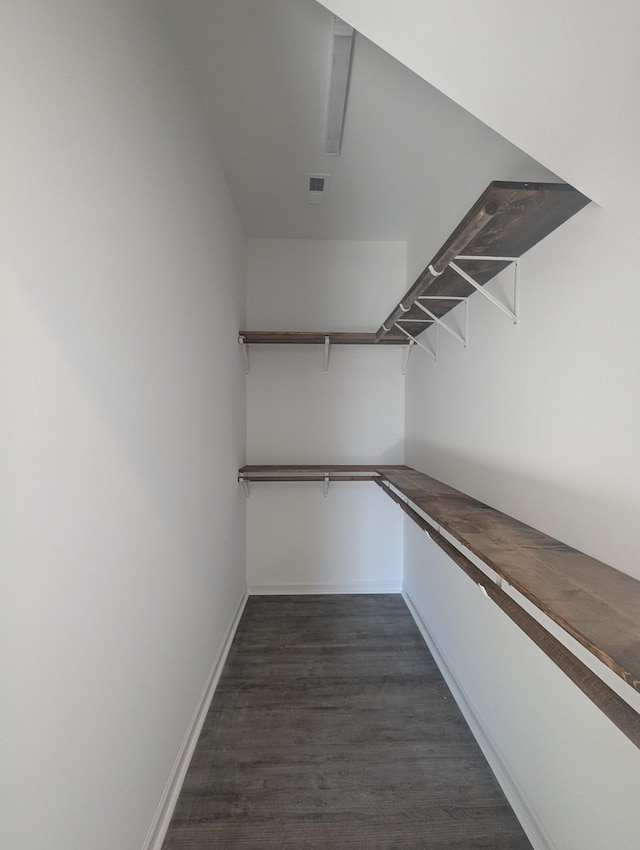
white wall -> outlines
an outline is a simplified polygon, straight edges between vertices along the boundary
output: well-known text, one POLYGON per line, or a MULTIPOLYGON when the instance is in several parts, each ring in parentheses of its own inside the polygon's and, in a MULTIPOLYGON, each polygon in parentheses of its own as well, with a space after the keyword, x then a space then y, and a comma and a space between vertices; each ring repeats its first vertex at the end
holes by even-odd
MULTIPOLYGON (((467 350, 441 334, 439 363, 414 357, 407 374, 407 461, 488 503, 638 578, 640 492, 638 488, 640 401, 634 389, 640 367, 640 355, 634 345, 634 327, 640 299, 633 277, 623 266, 633 260, 620 246, 633 244, 633 209, 621 200, 621 209, 586 208, 526 255, 522 262, 521 323, 517 326, 477 294, 470 301, 470 344, 467 350), (612 312, 612 281, 619 310, 612 312)), ((509 271, 492 288, 511 298, 509 271)))
POLYGON ((405 289, 405 244, 401 242, 381 242, 293 239, 250 238, 248 242, 247 320, 253 330, 344 331, 373 331, 379 326, 381 313, 392 308, 405 289))
POLYGON ((3 104, 0 135, 1 294, 0 327, 0 500, 2 563, 2 807, 0 846, 13 850, 140 849, 206 680, 244 591, 244 504, 235 482, 237 465, 244 461, 244 380, 235 340, 243 311, 245 240, 200 114, 155 4, 137 0, 25 1, 3 5, 0 24, 0 74, 3 104))
POLYGON ((459 568, 408 519, 405 540, 406 564, 405 583, 430 632, 429 640, 463 708, 472 707, 468 718, 500 778, 536 850, 601 850, 605 847, 634 850, 638 843, 635 822, 640 772, 638 750, 502 612, 495 606, 459 568))
MULTIPOLYGON (((366 464, 403 462, 404 405, 404 380, 401 373, 402 347, 332 346, 328 374, 323 374, 323 346, 252 346, 250 350, 251 371, 247 381, 247 454, 250 464, 366 464)), ((402 526, 400 519, 373 484, 343 482, 332 485, 325 501, 320 484, 253 485, 247 513, 247 568, 250 588, 298 586, 302 589, 387 589, 401 586, 402 526)), ((247 321, 249 330, 334 330, 371 331, 403 291, 405 276, 405 244, 292 240, 249 239, 247 321)))
POLYGON ((331 482, 327 497, 323 499, 323 484, 314 483, 253 483, 247 509, 247 548, 248 582, 250 591, 262 593, 290 592, 293 587, 298 592, 398 592, 402 585, 402 561, 403 539, 401 518, 386 495, 372 482, 331 482))
MULTIPOLYGON (((640 368, 640 355, 633 345, 634 317, 640 308, 637 288, 623 266, 632 262, 634 207, 621 191, 617 208, 588 207, 528 254, 522 264, 522 319, 517 327, 477 295, 470 302, 472 343, 466 351, 442 337, 439 363, 417 358, 410 364, 407 379, 407 462, 639 579, 636 555, 640 542, 637 519, 640 503, 635 472, 640 463, 637 437, 640 407, 634 388, 640 368), (611 281, 615 281, 617 310, 612 312, 611 281)), ((530 670, 529 650, 523 648, 511 625, 499 626, 497 613, 484 625, 481 594, 462 594, 449 574, 434 593, 432 554, 407 546, 405 582, 480 717, 487 726, 540 821, 552 838, 551 847, 597 849, 606 841, 618 849, 637 846, 629 789, 637 786, 640 756, 603 717, 593 718, 588 702, 575 688, 570 698, 551 665, 540 660, 531 676, 531 701, 519 697, 522 684, 503 670, 530 670), (473 639, 456 634, 438 615, 443 606, 456 611, 455 622, 479 624, 473 639), (537 751, 548 769, 531 759, 526 736, 537 728, 537 751), (488 692, 509 709, 509 721, 485 698, 488 692), (483 675, 471 675, 474 659, 483 675), (545 708, 541 709, 539 693, 545 694, 545 708), (496 655, 499 646, 510 650, 496 655)), ((507 274, 493 287, 508 293, 507 274)))

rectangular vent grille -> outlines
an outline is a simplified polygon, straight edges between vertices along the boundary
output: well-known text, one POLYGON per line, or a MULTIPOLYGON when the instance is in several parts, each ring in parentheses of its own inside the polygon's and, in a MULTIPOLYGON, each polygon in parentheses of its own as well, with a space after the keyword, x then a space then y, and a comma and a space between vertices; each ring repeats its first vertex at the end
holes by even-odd
POLYGON ((315 206, 320 205, 323 201, 327 194, 329 189, 329 179, 330 175, 326 174, 310 173, 306 173, 307 183, 307 187, 308 203, 315 206))

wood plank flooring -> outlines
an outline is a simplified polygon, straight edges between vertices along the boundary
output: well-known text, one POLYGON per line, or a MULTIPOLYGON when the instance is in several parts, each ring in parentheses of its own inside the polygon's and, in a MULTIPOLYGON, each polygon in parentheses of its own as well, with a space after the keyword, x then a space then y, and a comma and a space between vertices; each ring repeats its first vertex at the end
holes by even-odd
POLYGON ((338 850, 342 848, 464 850, 530 850, 530 846, 454 702, 400 595, 352 595, 340 596, 250 597, 189 769, 162 850, 273 850, 338 850))

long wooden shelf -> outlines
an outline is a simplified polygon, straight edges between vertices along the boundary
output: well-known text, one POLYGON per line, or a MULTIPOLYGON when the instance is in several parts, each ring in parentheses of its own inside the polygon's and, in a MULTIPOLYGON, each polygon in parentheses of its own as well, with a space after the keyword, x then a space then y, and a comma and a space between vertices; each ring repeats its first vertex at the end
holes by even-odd
POLYGON ((417 305, 419 298, 429 298, 428 309, 438 320, 455 307, 458 299, 467 298, 477 290, 452 267, 453 262, 481 287, 587 204, 590 200, 568 184, 492 181, 381 326, 376 333, 322 331, 240 331, 239 338, 245 344, 326 344, 355 345, 407 345, 407 333, 415 339, 430 325, 424 311, 417 305))
POLYGON ((635 689, 640 692, 640 582, 587 555, 416 470, 406 469, 385 472, 384 477, 397 490, 528 599, 635 689))
MULTIPOLYGON (((403 328, 415 337, 425 330, 425 314, 415 303, 420 296, 466 298, 475 292, 474 287, 462 278, 449 264, 455 260, 457 265, 482 286, 510 264, 508 260, 501 262, 483 260, 482 256, 518 258, 549 234, 588 203, 589 199, 567 184, 493 181, 483 193, 384 322, 377 332, 376 338, 381 341, 388 335, 398 333, 394 324, 400 320, 403 328), (459 254, 471 255, 479 259, 456 261, 459 254), (411 319, 422 320, 411 325, 411 319)), ((439 318, 455 307, 456 301, 429 301, 429 310, 439 318)))
POLYGON ((484 588, 487 594, 566 674, 616 725, 627 737, 640 747, 640 714, 603 681, 463 553, 466 549, 563 629, 635 690, 640 693, 640 581, 633 578, 423 473, 404 465, 315 465, 258 466, 248 465, 239 470, 239 481, 323 481, 328 474, 331 481, 373 480, 440 546, 463 571, 484 588), (443 534, 448 534, 462 549, 453 545, 443 534))
POLYGON ((411 471, 410 467, 402 465, 355 465, 333 464, 329 463, 324 465, 320 464, 310 465, 246 465, 239 469, 239 478, 248 478, 255 475, 255 480, 260 480, 259 475, 289 475, 293 480, 298 475, 317 473, 346 474, 355 474, 359 473, 378 474, 396 471, 411 471))
MULTIPOLYGON (((312 332, 271 331, 240 331, 239 338, 246 344, 325 344, 328 337, 330 344, 349 345, 373 345, 377 342, 375 333, 320 331, 312 332)), ((390 345, 407 345, 407 338, 397 334, 386 337, 380 342, 390 345)))
POLYGON ((248 482, 291 482, 358 481, 372 481, 378 478, 386 472, 408 470, 408 467, 377 465, 342 465, 329 464, 325 465, 288 465, 278 466, 246 465, 239 470, 238 480, 248 482))
POLYGON ((432 541, 438 545, 458 567, 482 589, 486 596, 492 600, 603 713, 635 746, 640 748, 640 714, 565 645, 527 611, 500 585, 496 583, 457 548, 433 525, 433 520, 427 521, 389 486, 376 477, 375 482, 397 503, 416 525, 427 533, 432 541))
POLYGON ((353 474, 345 474, 327 473, 326 475, 318 474, 278 474, 270 475, 266 474, 258 475, 248 475, 240 477, 238 481, 253 482, 311 482, 340 481, 346 482, 357 481, 374 481, 378 476, 371 473, 353 474))

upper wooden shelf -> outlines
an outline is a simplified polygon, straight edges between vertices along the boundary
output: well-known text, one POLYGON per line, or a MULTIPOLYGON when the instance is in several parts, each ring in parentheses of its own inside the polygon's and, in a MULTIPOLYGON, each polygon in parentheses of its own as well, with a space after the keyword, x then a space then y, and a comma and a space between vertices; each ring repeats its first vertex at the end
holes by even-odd
POLYGON ((355 481, 360 480, 371 480, 388 472, 398 472, 411 469, 405 466, 389 465, 341 465, 331 464, 319 465, 245 465, 239 471, 238 477, 240 481, 258 482, 263 481, 322 481, 327 475, 333 480, 355 481))
MULTIPOLYGON (((400 319, 403 328, 414 337, 425 330, 425 314, 415 303, 420 296, 466 298, 475 291, 474 287, 462 278, 449 264, 453 261, 479 284, 483 285, 509 265, 510 259, 500 262, 483 260, 482 257, 518 258, 549 234, 588 203, 589 199, 567 184, 507 182, 493 181, 483 193, 378 330, 376 338, 381 341, 389 335, 398 333, 395 323, 400 319), (460 254, 475 257, 471 260, 456 260, 460 254), (411 324, 410 319, 422 321, 411 324)), ((439 318, 456 306, 456 301, 429 301, 429 310, 439 318)))
MULTIPOLYGON (((240 331, 240 341, 246 344, 324 344, 371 345, 378 343, 393 345, 407 345, 407 334, 415 338, 429 326, 424 312, 416 303, 421 296, 431 299, 465 299, 477 290, 452 267, 453 262, 481 287, 588 203, 589 199, 567 184, 493 181, 483 193, 394 309, 376 333, 317 331, 240 331)), ((438 320, 456 306, 456 300, 429 300, 428 308, 438 320)))
MULTIPOLYGON (((257 331, 240 331, 239 338, 247 344, 325 344, 328 337, 330 344, 355 345, 373 345, 377 342, 375 333, 346 332, 327 332, 257 331)), ((407 345, 406 337, 396 334, 386 336, 381 342, 391 345, 407 345)))

